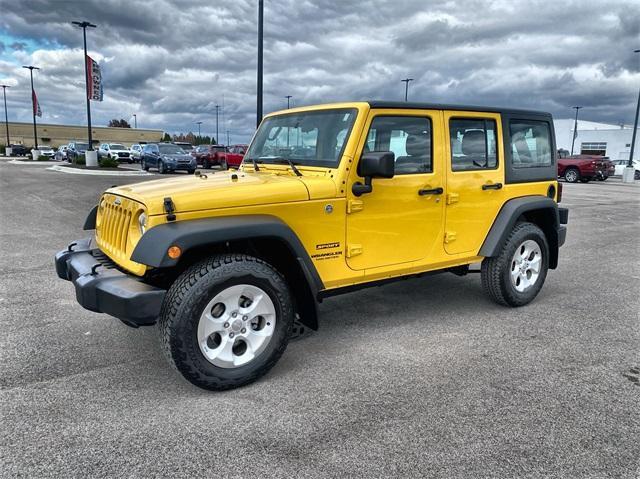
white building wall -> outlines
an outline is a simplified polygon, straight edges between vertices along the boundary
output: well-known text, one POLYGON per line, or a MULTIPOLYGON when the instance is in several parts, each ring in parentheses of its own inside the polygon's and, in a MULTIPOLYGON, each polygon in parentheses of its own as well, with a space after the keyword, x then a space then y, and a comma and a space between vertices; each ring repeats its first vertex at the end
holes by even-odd
MULTIPOLYGON (((628 159, 630 152, 630 147, 633 131, 632 127, 607 124, 578 120, 578 135, 575 141, 574 154, 580 154, 581 143, 590 142, 606 142, 606 156, 613 160, 622 159, 628 159)), ((574 129, 574 119, 554 119, 557 149, 561 148, 570 152, 574 129)), ((639 146, 640 144, 640 130, 636 136, 636 140, 634 156, 637 158, 640 154, 639 146)))

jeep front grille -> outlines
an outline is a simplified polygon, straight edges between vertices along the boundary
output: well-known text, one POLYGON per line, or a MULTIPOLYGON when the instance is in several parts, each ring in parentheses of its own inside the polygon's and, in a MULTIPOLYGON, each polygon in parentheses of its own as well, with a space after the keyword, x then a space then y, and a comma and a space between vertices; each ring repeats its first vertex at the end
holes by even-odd
POLYGON ((100 249, 114 261, 121 266, 130 270, 137 270, 141 265, 134 263, 129 259, 132 251, 140 236, 137 230, 132 228, 132 221, 136 221, 139 214, 144 210, 144 206, 137 202, 126 198, 111 194, 105 194, 101 199, 98 210, 96 224, 96 241, 100 249))

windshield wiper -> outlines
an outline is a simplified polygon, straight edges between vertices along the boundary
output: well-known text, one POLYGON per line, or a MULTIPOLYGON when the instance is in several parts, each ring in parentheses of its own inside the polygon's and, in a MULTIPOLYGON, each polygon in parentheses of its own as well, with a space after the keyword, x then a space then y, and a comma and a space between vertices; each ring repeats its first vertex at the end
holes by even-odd
POLYGON ((299 177, 303 176, 301 172, 298 169, 295 164, 290 158, 286 157, 279 156, 276 156, 272 157, 261 157, 261 159, 267 159, 271 160, 275 162, 287 162, 295 174, 299 177))
POLYGON ((254 169, 254 171, 260 171, 260 169, 257 163, 256 158, 246 158, 248 159, 252 162, 254 169))

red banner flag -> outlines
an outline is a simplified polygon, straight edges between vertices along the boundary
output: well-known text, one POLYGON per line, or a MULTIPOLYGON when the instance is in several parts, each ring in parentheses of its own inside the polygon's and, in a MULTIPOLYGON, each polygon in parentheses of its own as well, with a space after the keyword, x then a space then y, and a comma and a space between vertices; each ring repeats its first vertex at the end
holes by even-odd
POLYGON ((37 117, 42 117, 42 113, 37 97, 35 90, 32 90, 32 97, 33 111, 34 115, 39 116, 37 117))
POLYGON ((103 92, 102 83, 101 72, 99 64, 87 55, 86 57, 88 76, 88 99, 96 101, 103 101, 103 92))

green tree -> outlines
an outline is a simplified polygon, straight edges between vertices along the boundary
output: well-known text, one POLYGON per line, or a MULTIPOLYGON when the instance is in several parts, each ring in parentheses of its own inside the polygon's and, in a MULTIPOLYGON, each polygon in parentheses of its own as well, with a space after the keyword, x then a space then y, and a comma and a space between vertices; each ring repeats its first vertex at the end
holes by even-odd
POLYGON ((124 119, 119 119, 121 120, 115 119, 111 119, 108 125, 109 127, 130 128, 131 128, 131 125, 124 119))
POLYGON ((162 141, 165 142, 171 142, 172 140, 172 138, 170 134, 165 132, 162 138, 162 141))

